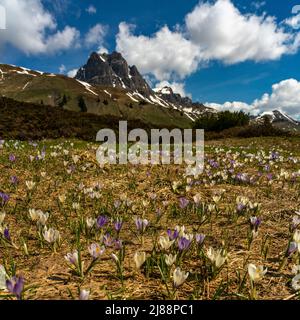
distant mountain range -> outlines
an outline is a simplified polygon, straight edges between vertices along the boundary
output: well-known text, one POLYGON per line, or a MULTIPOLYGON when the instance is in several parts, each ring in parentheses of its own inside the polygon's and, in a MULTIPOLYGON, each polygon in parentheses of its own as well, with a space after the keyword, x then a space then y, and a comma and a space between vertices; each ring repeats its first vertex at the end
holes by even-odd
MULTIPOLYGON (((116 117, 121 119, 134 120, 157 126, 161 126, 185 128, 190 127, 201 115, 209 113, 216 114, 216 110, 206 107, 203 103, 194 102, 189 98, 176 93, 169 87, 153 90, 135 66, 130 66, 121 54, 117 52, 109 54, 100 54, 93 52, 86 63, 78 71, 74 79, 66 76, 31 70, 17 66, 0 64, 0 96, 11 98, 18 101, 55 106, 59 106, 65 110, 76 111, 83 111, 91 114, 116 117)), ((300 123, 279 111, 274 111, 257 116, 252 121, 259 123, 263 121, 264 117, 268 117, 274 125, 286 130, 300 131, 300 123)))
POLYGON ((265 120, 265 118, 269 119, 273 126, 285 131, 300 131, 300 122, 294 119, 288 115, 283 112, 276 110, 268 112, 265 112, 258 116, 253 119, 252 122, 263 124, 265 120))

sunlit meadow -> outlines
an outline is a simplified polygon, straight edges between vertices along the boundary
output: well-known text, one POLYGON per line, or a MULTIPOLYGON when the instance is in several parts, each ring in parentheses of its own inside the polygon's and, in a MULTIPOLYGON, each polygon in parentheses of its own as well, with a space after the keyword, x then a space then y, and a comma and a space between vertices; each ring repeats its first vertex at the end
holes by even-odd
POLYGON ((31 142, 9 141, 0 141, 0 299, 198 299, 299 299, 300 285, 300 146, 299 139, 254 138, 241 140, 225 140, 206 142, 204 173, 194 178, 185 176, 185 166, 173 165, 164 166, 110 165, 100 167, 96 160, 97 144, 71 140, 31 142))

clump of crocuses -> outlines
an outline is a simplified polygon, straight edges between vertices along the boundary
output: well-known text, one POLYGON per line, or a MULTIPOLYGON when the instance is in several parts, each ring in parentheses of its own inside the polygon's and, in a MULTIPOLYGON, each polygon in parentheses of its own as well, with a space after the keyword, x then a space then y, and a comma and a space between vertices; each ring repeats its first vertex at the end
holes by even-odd
POLYGON ((24 278, 22 277, 13 276, 12 278, 7 280, 6 283, 6 287, 9 292, 14 295, 15 295, 18 300, 21 300, 22 298, 23 291, 24 287, 24 278))

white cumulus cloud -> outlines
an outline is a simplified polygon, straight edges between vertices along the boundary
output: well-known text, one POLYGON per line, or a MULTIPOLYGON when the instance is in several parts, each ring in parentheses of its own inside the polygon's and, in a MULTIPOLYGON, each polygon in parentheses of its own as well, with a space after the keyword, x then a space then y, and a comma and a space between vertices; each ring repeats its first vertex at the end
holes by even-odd
POLYGON ((107 33, 107 26, 101 25, 103 24, 98 23, 89 30, 85 36, 85 43, 87 47, 91 47, 95 45, 96 45, 100 48, 103 48, 103 45, 104 39, 107 33))
POLYGON ((248 112, 252 114, 257 114, 259 111, 255 109, 253 105, 250 105, 244 102, 236 101, 232 102, 225 102, 224 104, 212 103, 206 103, 205 105, 219 111, 226 111, 226 110, 234 112, 235 111, 241 111, 248 112))
POLYGON ((255 62, 279 59, 283 54, 289 53, 289 49, 292 39, 292 35, 286 32, 278 26, 274 17, 264 15, 260 16, 253 14, 243 15, 234 5, 230 0, 217 0, 214 4, 208 3, 200 3, 191 13, 186 16, 186 28, 192 42, 200 46, 205 58, 212 60, 220 60, 227 64, 232 64, 250 60, 257 61, 255 62))
POLYGON ((262 98, 254 101, 253 106, 257 109, 264 111, 270 111, 276 109, 285 112, 289 115, 299 117, 300 115, 300 82, 295 79, 288 79, 280 82, 272 86, 272 94, 264 94, 262 98))
POLYGON ((184 37, 180 32, 172 31, 166 26, 161 29, 152 36, 150 37, 141 35, 137 36, 133 34, 133 26, 123 22, 119 26, 119 32, 117 36, 117 50, 123 54, 130 64, 135 64, 143 74, 149 73, 153 74, 156 78, 161 81, 170 79, 175 73, 178 77, 183 78, 189 75, 193 72, 197 70, 200 52, 198 46, 186 39, 184 37))
POLYGON ((64 74, 66 72, 66 68, 64 64, 62 64, 59 68, 59 72, 60 74, 64 74))
POLYGON ((73 46, 76 45, 80 34, 78 30, 67 25, 63 30, 57 30, 57 25, 54 17, 50 13, 45 10, 41 1, 39 0, 0 0, 0 4, 6 9, 7 23, 7 29, 1 33, 0 42, 0 47, 3 47, 8 44, 18 49, 26 54, 52 53, 68 49, 73 46))
POLYGON ((300 27, 300 14, 298 14, 296 15, 291 17, 285 20, 284 21, 285 24, 295 29, 299 29, 300 27))
POLYGON ((75 77, 78 71, 78 69, 73 69, 69 71, 68 70, 67 75, 68 77, 73 78, 75 77))
POLYGON ((220 61, 225 64, 234 64, 247 61, 261 62, 280 59, 283 55, 296 53, 300 45, 300 35, 291 29, 287 30, 286 24, 277 22, 276 18, 265 14, 243 14, 236 8, 231 0, 218 0, 214 2, 200 2, 185 18, 185 23, 172 28, 164 26, 151 36, 135 35, 133 26, 123 22, 119 26, 119 32, 117 36, 117 50, 123 54, 130 64, 136 64, 143 74, 153 74, 158 81, 183 79, 191 74, 210 61, 220 61))
POLYGON ((164 81, 157 83, 154 89, 154 91, 160 90, 161 89, 165 87, 169 87, 172 88, 173 92, 181 95, 182 97, 191 96, 191 95, 186 93, 185 89, 185 85, 184 83, 172 82, 167 81, 164 81))
POLYGON ((207 106, 214 108, 220 111, 228 110, 233 111, 237 111, 242 110, 249 113, 256 115, 268 111, 278 110, 296 118, 300 118, 300 82, 295 79, 287 79, 273 85, 272 88, 272 92, 263 94, 261 98, 255 100, 252 104, 248 104, 243 102, 227 102, 223 104, 211 103, 206 103, 207 106))
POLYGON ((94 5, 90 5, 90 6, 86 8, 86 12, 88 12, 90 14, 96 14, 97 12, 97 10, 95 6, 94 5))

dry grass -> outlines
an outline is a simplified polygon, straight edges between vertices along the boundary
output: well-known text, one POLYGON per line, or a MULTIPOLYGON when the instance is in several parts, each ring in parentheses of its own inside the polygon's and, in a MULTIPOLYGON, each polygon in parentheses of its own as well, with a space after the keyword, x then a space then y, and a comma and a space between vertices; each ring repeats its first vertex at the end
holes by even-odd
MULTIPOLYGON (((134 253, 138 250, 145 250, 150 256, 155 237, 161 234, 165 235, 168 228, 174 229, 176 225, 185 225, 187 230, 193 233, 200 232, 206 235, 204 251, 211 246, 215 248, 226 247, 229 254, 227 263, 218 276, 211 281, 208 276, 207 269, 208 262, 197 255, 193 247, 186 256, 181 267, 190 273, 189 278, 178 291, 177 299, 245 299, 249 297, 249 280, 246 274, 248 262, 268 267, 268 272, 256 288, 260 299, 295 299, 294 292, 290 285, 290 281, 293 277, 291 269, 294 262, 291 258, 282 270, 278 270, 289 240, 289 226, 294 213, 300 207, 299 198, 299 176, 294 184, 282 178, 276 179, 272 185, 267 184, 266 172, 253 184, 237 184, 230 180, 209 179, 205 173, 189 185, 184 177, 184 166, 108 166, 102 169, 96 164, 93 145, 73 140, 74 146, 70 146, 70 142, 46 141, 35 147, 23 142, 24 148, 15 149, 11 143, 0 150, 0 191, 8 193, 11 197, 5 209, 6 215, 4 224, 8 226, 13 240, 18 249, 12 247, 3 241, 0 247, 0 262, 8 268, 13 260, 17 266, 17 275, 23 275, 25 279, 25 299, 70 299, 69 289, 77 298, 77 287, 91 289, 91 299, 167 299, 166 290, 157 268, 153 268, 148 277, 143 270, 136 270, 133 260, 134 253), (120 209, 118 215, 122 216, 124 223, 120 236, 126 247, 126 254, 124 264, 124 289, 116 277, 115 266, 110 254, 117 251, 113 248, 107 248, 100 262, 90 274, 81 279, 70 271, 64 257, 68 252, 72 252, 76 247, 76 236, 74 232, 74 224, 81 218, 96 217, 102 214, 115 218, 114 201, 127 199, 132 202, 128 209, 120 209), (41 248, 37 236, 37 227, 30 221, 28 212, 29 208, 40 209, 51 214, 47 225, 59 229, 63 241, 55 254, 46 243, 41 248), (237 221, 233 221, 232 214, 235 210, 237 196, 244 196, 261 205, 258 215, 263 221, 257 237, 248 251, 247 244, 247 233, 249 229, 249 213, 239 217, 237 221), (212 196, 216 194, 222 194, 218 214, 213 213, 211 222, 201 225, 193 209, 182 210, 178 207, 179 197, 186 197, 192 204, 193 196, 198 193, 202 196, 202 203, 213 203, 212 196), (135 225, 133 219, 134 215, 142 216, 150 221, 150 225, 145 236, 145 243, 142 247, 139 239, 134 236, 135 225), (91 199, 78 190, 80 183, 89 188, 97 183, 101 184, 100 199, 91 199), (35 156, 45 143, 46 149, 46 159, 29 162, 29 155, 35 156), (25 183, 28 179, 37 183, 29 204, 25 183), (266 258, 261 254, 263 240, 268 235, 268 252, 266 258), (64 193, 68 197, 61 209, 57 197, 64 193), (246 277, 245 285, 240 288, 237 272, 246 277), (159 223, 155 223, 157 208, 162 210, 163 216, 159 223), (18 176, 19 182, 15 188, 10 183, 10 176, 18 176), (173 181, 180 181, 182 186, 176 193, 172 188, 173 181), (57 157, 50 156, 54 145, 62 145, 61 150, 57 149, 57 157), (22 238, 27 243, 29 255, 25 255, 22 244, 22 238), (72 208, 72 202, 80 202, 80 209, 76 212, 72 208), (80 155, 79 163, 74 164, 71 155, 80 155), (72 174, 67 173, 67 169, 73 164, 76 168, 72 174), (14 154, 17 158, 15 162, 9 162, 9 154, 14 154), (64 156, 63 149, 69 150, 69 154, 64 156), (46 177, 41 176, 42 171, 46 171, 46 177), (156 195, 155 200, 151 200, 152 193, 156 195), (169 201, 166 206, 162 201, 169 201)), ((207 159, 215 159, 221 166, 217 169, 207 169, 214 173, 225 170, 223 159, 229 158, 224 154, 230 149, 240 153, 236 160, 243 165, 235 169, 235 173, 246 173, 250 176, 256 176, 261 169, 258 165, 258 160, 254 158, 253 162, 244 163, 245 154, 251 153, 257 157, 259 150, 264 150, 267 156, 269 151, 276 150, 283 156, 283 162, 274 162, 271 166, 271 172, 275 177, 283 169, 292 174, 300 169, 299 163, 293 163, 287 158, 291 156, 299 161, 299 139, 248 139, 246 140, 232 140, 212 141, 206 144, 207 159), (225 149, 218 152, 216 148, 225 149)), ((95 242, 95 236, 86 236, 83 232, 81 236, 82 258, 87 264, 92 260, 87 249, 88 245, 95 242)), ((114 233, 111 226, 108 231, 114 233)))

